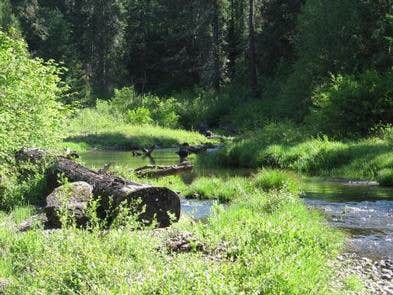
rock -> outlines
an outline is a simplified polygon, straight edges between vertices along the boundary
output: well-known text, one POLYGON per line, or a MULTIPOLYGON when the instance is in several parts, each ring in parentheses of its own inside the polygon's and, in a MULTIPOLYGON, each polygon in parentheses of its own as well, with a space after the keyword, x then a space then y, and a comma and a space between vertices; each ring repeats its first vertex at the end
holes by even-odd
POLYGON ((25 232, 33 229, 42 225, 46 224, 48 220, 47 219, 46 215, 43 213, 41 213, 33 216, 24 221, 18 226, 18 230, 21 232, 25 232))
POLYGON ((86 210, 90 201, 93 197, 93 188, 90 184, 80 181, 82 182, 75 182, 66 184, 55 189, 46 199, 47 205, 46 203, 45 211, 47 219, 46 225, 50 228, 57 228, 61 227, 61 222, 59 213, 63 210, 67 210, 66 214, 75 220, 76 225, 80 227, 86 225, 88 218, 86 215, 86 210))
POLYGON ((206 251, 206 246, 200 242, 195 239, 191 233, 190 233, 184 232, 186 233, 178 233, 172 236, 167 242, 167 248, 169 252, 182 253, 194 251, 202 251, 202 252, 206 251))
POLYGON ((5 279, 0 278, 0 294, 4 294, 4 292, 6 288, 9 284, 9 281, 5 279))

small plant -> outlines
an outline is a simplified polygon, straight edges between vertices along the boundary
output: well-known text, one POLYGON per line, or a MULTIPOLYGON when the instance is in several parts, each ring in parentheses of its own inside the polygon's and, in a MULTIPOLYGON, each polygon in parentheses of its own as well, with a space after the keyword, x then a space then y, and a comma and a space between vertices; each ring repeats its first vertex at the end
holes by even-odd
POLYGON ((378 181, 380 185, 387 186, 393 186, 393 169, 391 168, 387 168, 380 171, 379 172, 377 177, 377 181, 378 181))
POLYGON ((258 173, 255 177, 254 182, 257 187, 265 191, 278 190, 282 190, 287 191, 295 195, 299 195, 301 191, 300 187, 300 183, 294 174, 280 170, 276 170, 264 169, 258 173))
POLYGON ((345 287, 349 290, 355 292, 359 292, 363 290, 365 288, 363 283, 361 279, 353 274, 345 279, 345 287))

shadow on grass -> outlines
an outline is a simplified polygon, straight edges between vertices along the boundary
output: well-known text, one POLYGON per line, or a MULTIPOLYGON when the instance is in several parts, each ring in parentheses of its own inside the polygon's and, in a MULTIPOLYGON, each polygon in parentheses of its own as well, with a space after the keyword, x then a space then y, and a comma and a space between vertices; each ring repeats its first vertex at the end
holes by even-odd
POLYGON ((119 150, 129 150, 145 148, 155 144, 160 146, 161 148, 174 146, 180 144, 181 142, 173 138, 165 136, 156 136, 152 135, 140 136, 127 136, 121 133, 102 133, 98 134, 93 134, 74 136, 69 137, 65 139, 66 142, 81 143, 86 143, 92 147, 104 149, 119 150))

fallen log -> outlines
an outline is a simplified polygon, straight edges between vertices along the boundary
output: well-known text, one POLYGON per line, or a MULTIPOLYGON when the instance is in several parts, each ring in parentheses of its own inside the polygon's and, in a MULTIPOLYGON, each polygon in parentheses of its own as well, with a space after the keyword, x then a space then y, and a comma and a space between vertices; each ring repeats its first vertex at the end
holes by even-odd
POLYGON ((207 151, 210 146, 211 145, 206 144, 202 145, 190 145, 187 143, 185 143, 180 146, 178 151, 176 153, 179 155, 180 159, 185 159, 191 154, 199 154, 207 151))
POLYGON ((179 174, 190 171, 193 169, 193 165, 187 163, 187 164, 174 165, 170 166, 150 165, 145 166, 138 168, 134 170, 139 177, 159 177, 179 174))
MULTIPOLYGON (((163 187, 155 187, 148 185, 139 184, 122 178, 106 174, 100 174, 64 157, 55 157, 52 165, 48 172, 49 182, 55 188, 59 183, 59 176, 64 177, 71 182, 77 182, 82 181, 90 184, 93 188, 93 196, 98 199, 98 208, 97 213, 100 218, 111 222, 119 212, 119 208, 125 204, 133 207, 136 211, 141 212, 138 216, 140 220, 146 224, 151 224, 155 219, 160 227, 164 227, 168 226, 174 221, 178 221, 180 214, 180 200, 178 195, 170 189, 163 187), (136 205, 139 200, 141 202, 136 205)), ((16 160, 36 162, 45 159, 49 154, 45 151, 37 149, 22 149, 16 153, 16 160)))

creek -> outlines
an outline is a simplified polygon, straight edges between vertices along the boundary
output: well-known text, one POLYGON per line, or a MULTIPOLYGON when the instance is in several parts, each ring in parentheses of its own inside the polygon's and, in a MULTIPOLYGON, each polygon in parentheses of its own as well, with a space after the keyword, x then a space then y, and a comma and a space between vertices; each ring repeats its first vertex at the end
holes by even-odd
MULTIPOLYGON (((393 189, 381 187, 372 182, 354 181, 339 179, 328 180, 319 178, 308 178, 303 178, 304 186, 302 198, 309 207, 319 210, 325 214, 330 225, 339 228, 348 233, 347 250, 369 258, 376 259, 383 257, 393 258, 393 189)), ((132 169, 149 164, 170 165, 177 163, 179 159, 175 149, 161 149, 153 152, 154 158, 142 157, 133 157, 130 152, 93 150, 82 154, 81 158, 87 165, 93 168, 102 168, 105 164, 110 163, 132 169)), ((210 200, 196 200, 182 199, 182 213, 196 220, 206 220, 210 214, 215 202, 210 200)), ((250 170, 206 169, 196 169, 191 173, 182 175, 183 181, 188 184, 198 177, 208 175, 222 177, 234 175, 248 176, 254 172, 250 170)))

